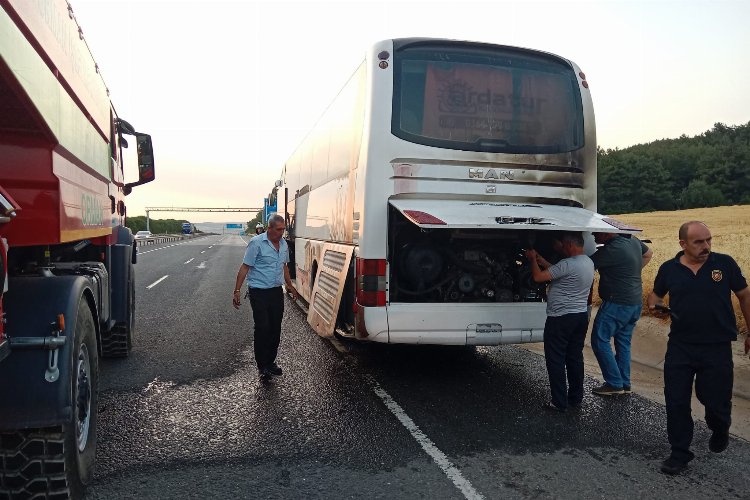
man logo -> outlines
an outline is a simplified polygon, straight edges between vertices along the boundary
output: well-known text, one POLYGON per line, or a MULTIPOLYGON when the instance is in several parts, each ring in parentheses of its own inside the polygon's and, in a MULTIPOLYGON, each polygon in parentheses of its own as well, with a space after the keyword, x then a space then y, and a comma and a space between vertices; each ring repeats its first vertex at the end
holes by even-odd
POLYGON ((712 270, 711 275, 712 279, 716 282, 720 282, 723 278, 723 274, 721 270, 712 270))
POLYGON ((502 170, 488 169, 485 174, 484 169, 480 168, 469 168, 469 172, 468 177, 471 179, 493 179, 497 180, 501 179, 514 180, 514 172, 511 170, 502 170))

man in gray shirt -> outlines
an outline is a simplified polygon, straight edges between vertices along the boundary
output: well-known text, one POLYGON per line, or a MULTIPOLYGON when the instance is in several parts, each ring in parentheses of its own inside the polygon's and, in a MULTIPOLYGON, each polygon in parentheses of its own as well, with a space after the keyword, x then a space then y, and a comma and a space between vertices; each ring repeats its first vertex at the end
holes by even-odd
POLYGON ((598 291, 602 302, 594 321, 591 337, 591 345, 600 366, 604 380, 604 384, 591 390, 595 395, 606 396, 631 392, 630 370, 631 356, 631 341, 633 329, 641 314, 642 304, 642 289, 641 270, 651 259, 652 251, 634 236, 611 233, 594 233, 596 242, 603 245, 591 257, 600 275, 598 291), (616 355, 612 353, 611 339, 614 339, 616 355))
POLYGON ((594 277, 594 265, 590 258, 585 255, 583 247, 584 243, 580 233, 572 232, 561 233, 556 249, 565 257, 553 266, 532 249, 526 251, 526 256, 530 263, 533 278, 536 283, 551 282, 548 293, 547 314, 544 331, 544 345, 545 359, 551 390, 551 400, 545 408, 563 412, 569 406, 578 407, 583 399, 584 364, 583 359, 583 349, 588 323, 588 299, 594 277))

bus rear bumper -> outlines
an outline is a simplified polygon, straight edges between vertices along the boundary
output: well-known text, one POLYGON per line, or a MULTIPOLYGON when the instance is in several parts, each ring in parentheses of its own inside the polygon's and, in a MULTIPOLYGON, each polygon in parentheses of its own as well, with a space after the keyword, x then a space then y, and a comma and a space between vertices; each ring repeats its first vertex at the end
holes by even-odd
POLYGON ((381 334, 367 340, 393 343, 453 345, 489 345, 516 344, 542 341, 544 325, 546 318, 546 304, 535 302, 519 303, 484 303, 466 304, 446 303, 424 304, 400 303, 387 305, 387 339, 381 334))

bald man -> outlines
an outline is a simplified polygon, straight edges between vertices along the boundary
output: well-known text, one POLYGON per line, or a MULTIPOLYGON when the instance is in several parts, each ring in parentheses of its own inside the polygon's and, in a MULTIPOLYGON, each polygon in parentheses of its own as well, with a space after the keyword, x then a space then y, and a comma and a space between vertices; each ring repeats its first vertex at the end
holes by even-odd
MULTIPOLYGON (((662 472, 672 475, 680 473, 695 456, 690 450, 693 434, 693 422, 691 414, 692 387, 695 380, 696 395, 705 408, 705 420, 712 433, 709 443, 710 452, 720 453, 727 448, 731 418, 731 405, 733 378, 733 367, 731 343, 737 339, 737 329, 731 298, 732 292, 737 296, 748 329, 750 329, 750 292, 746 280, 734 259, 727 255, 711 252, 712 233, 703 222, 691 221, 680 226, 678 237, 682 250, 672 259, 662 264, 655 279, 653 290, 648 299, 648 308, 657 316, 671 314, 671 325, 664 367, 664 389, 667 417, 667 431, 672 454, 660 464, 662 472), (669 294, 669 312, 656 309, 669 294)), ((750 338, 746 338, 744 348, 746 355, 750 350, 750 338)))

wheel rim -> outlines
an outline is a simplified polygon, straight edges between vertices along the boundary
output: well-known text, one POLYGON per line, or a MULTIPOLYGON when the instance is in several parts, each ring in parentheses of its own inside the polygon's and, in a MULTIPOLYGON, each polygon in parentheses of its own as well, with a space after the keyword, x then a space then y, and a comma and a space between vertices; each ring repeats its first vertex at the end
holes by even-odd
POLYGON ((91 391, 90 368, 89 354, 86 345, 82 343, 79 350, 77 361, 76 420, 76 433, 78 448, 79 452, 83 452, 87 445, 90 427, 91 408, 91 391))

